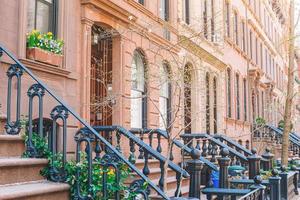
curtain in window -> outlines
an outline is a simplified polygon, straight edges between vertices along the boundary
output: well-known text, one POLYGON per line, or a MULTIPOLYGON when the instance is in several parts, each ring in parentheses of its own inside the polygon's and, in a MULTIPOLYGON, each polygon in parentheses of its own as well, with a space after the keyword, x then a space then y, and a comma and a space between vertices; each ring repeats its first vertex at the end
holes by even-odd
POLYGON ((134 54, 131 69, 132 70, 131 75, 132 84, 131 87, 131 127, 134 128, 143 128, 143 118, 145 114, 144 111, 145 110, 144 103, 145 85, 145 70, 144 61, 142 56, 139 52, 135 51, 134 54))
POLYGON ((43 33, 52 32, 52 33, 56 34, 57 30, 57 25, 56 27, 57 21, 57 0, 28 0, 27 19, 27 32, 29 32, 33 30, 33 29, 37 29, 43 33))
POLYGON ((165 130, 166 129, 167 129, 169 121, 169 112, 171 112, 169 103, 170 95, 170 84, 168 71, 168 67, 166 64, 163 64, 162 68, 161 66, 161 71, 160 90, 159 105, 160 115, 159 120, 160 128, 165 130))

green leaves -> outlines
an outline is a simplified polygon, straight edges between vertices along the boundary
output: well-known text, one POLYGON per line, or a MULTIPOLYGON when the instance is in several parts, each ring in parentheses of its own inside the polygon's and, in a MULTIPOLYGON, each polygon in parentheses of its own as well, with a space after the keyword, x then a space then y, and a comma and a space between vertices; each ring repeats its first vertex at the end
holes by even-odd
POLYGON ((58 54, 62 54, 63 52, 63 47, 64 43, 62 40, 56 39, 53 38, 53 33, 49 32, 45 34, 42 33, 37 30, 32 30, 31 32, 27 34, 27 47, 30 48, 34 48, 36 47, 53 53, 58 54))
MULTIPOLYGON (((90 188, 94 200, 104 200, 102 192, 103 186, 103 177, 106 173, 106 180, 105 185, 107 189, 108 195, 107 200, 114 199, 114 194, 117 190, 121 193, 122 199, 133 200, 137 194, 129 190, 129 186, 124 183, 128 178, 132 178, 130 169, 124 162, 120 161, 116 163, 117 169, 110 167, 103 167, 103 163, 101 163, 101 159, 93 161, 92 168, 92 183, 93 184, 89 185, 88 180, 88 162, 87 156, 85 152, 80 152, 80 158, 81 162, 77 163, 73 160, 68 161, 64 167, 65 172, 66 170, 67 177, 66 182, 70 185, 71 197, 72 199, 76 199, 75 197, 77 188, 76 183, 78 181, 80 185, 80 194, 86 196, 90 194, 90 188), (119 181, 117 181, 117 170, 119 173, 119 181), (79 171, 79 178, 76 178, 77 171, 79 171)), ((32 143, 41 158, 47 158, 49 162, 48 166, 41 170, 40 174, 44 177, 48 179, 50 178, 50 166, 59 169, 63 169, 63 165, 62 160, 63 155, 59 153, 53 155, 48 148, 48 144, 46 138, 42 137, 35 133, 32 133, 32 143)), ((148 183, 145 182, 142 189, 146 189, 148 187, 148 183)), ((28 134, 26 134, 25 139, 25 143, 29 142, 28 141, 28 134)), ((31 157, 25 152, 22 157, 31 157)))

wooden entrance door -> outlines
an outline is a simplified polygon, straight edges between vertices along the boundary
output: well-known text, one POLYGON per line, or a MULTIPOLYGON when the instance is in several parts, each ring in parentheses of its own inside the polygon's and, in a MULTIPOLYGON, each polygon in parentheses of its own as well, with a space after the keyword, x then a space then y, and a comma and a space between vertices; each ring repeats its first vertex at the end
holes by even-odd
POLYGON ((90 117, 90 121, 91 125, 96 126, 105 126, 112 125, 112 70, 112 38, 110 33, 105 29, 101 27, 97 26, 93 26, 92 35, 91 61, 91 78, 90 82, 91 88, 91 94, 90 111, 91 109, 90 117))

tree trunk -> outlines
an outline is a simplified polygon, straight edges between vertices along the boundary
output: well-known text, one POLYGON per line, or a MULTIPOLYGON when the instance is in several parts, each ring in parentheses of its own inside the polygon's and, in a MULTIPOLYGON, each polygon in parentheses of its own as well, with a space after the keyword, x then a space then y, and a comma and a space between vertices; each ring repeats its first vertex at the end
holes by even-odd
POLYGON ((294 65, 295 59, 294 38, 294 0, 291 0, 290 9, 290 28, 288 42, 289 40, 289 59, 288 76, 287 95, 286 99, 285 106, 284 120, 285 124, 283 133, 282 144, 281 161, 283 165, 287 166, 288 164, 288 156, 289 138, 289 134, 291 130, 292 105, 293 101, 294 78, 294 65))

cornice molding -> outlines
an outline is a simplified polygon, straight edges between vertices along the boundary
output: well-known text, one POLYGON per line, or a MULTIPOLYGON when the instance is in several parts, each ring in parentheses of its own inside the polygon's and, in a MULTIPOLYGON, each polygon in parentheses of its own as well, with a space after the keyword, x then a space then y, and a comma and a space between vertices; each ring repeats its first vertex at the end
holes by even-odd
POLYGON ((124 23, 129 24, 136 21, 137 19, 137 17, 131 13, 115 4, 113 2, 106 0, 81 0, 81 5, 86 6, 91 6, 99 10, 103 11, 114 18, 116 18, 124 23))
POLYGON ((204 49, 200 46, 185 36, 181 36, 183 35, 179 36, 179 45, 183 47, 192 53, 197 56, 204 61, 212 65, 218 69, 221 70, 225 70, 227 66, 227 64, 225 63, 220 59, 211 53, 204 49))

